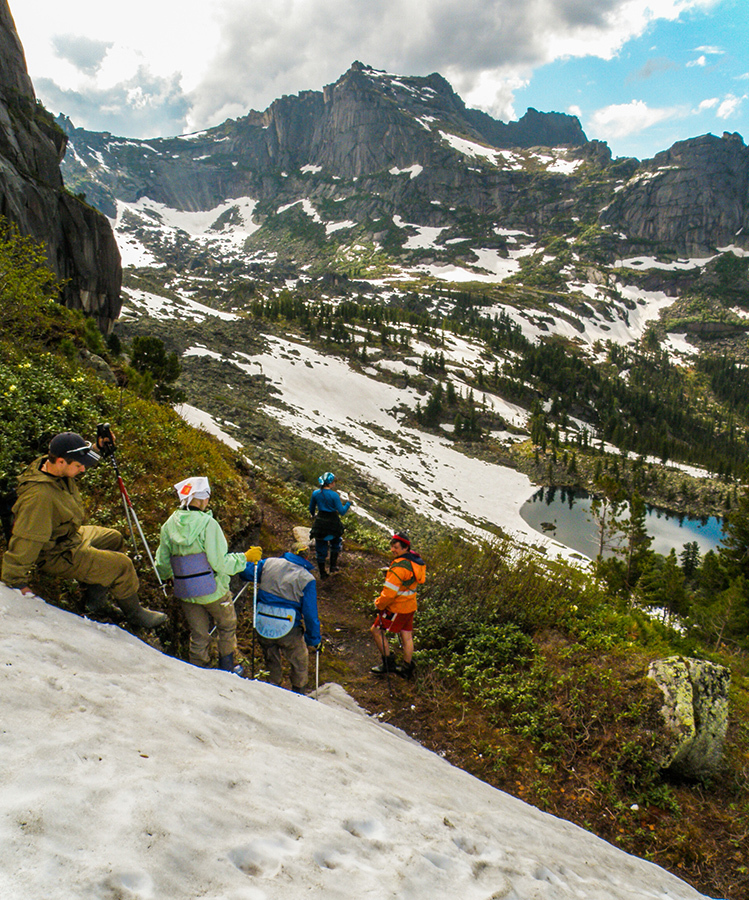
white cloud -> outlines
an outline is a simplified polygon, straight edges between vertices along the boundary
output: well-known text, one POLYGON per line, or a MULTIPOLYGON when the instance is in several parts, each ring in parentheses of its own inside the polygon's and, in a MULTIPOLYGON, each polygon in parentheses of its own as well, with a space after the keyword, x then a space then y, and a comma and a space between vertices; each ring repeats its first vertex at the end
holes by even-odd
POLYGON ((699 113, 705 111, 705 110, 714 108, 720 103, 720 99, 716 97, 712 97, 701 101, 694 113, 699 113))
POLYGON ((688 67, 702 67, 706 66, 707 60, 705 55, 700 55, 697 59, 687 62, 686 65, 688 67))
POLYGON ((744 100, 747 99, 747 94, 739 97, 729 94, 723 100, 717 110, 716 114, 719 119, 727 119, 737 114, 744 100))
MULTIPOLYGON (((46 79, 40 98, 48 104, 66 90, 85 95, 104 89, 125 94, 125 85, 147 67, 153 81, 180 85, 189 112, 183 122, 185 130, 199 129, 265 106, 281 95, 319 88, 337 79, 356 58, 376 68, 415 76, 440 71, 468 102, 504 119, 514 116, 513 94, 528 83, 535 68, 561 58, 591 56, 609 59, 657 20, 674 20, 689 10, 710 8, 717 0, 540 0, 520 4, 513 0, 279 0, 273 4, 263 0, 131 0, 127 5, 114 7, 96 0, 35 0, 34 4, 19 1, 15 15, 34 83, 46 79), (85 78, 79 64, 89 58, 97 66, 96 49, 107 46, 95 84, 85 78), (66 59, 52 52, 50 42, 57 35, 67 35, 66 59), (94 44, 83 46, 84 36, 94 44)), ((114 130, 91 106, 83 125, 114 130)), ((139 108, 132 108, 130 134, 144 132, 139 108)), ((169 94, 170 109, 160 133, 171 133, 176 98, 169 94)))
POLYGON ((612 138, 619 138, 642 131, 662 121, 684 116, 683 111, 677 107, 651 108, 642 100, 634 100, 626 104, 616 104, 604 107, 594 112, 587 124, 587 132, 590 136, 605 140, 612 138))

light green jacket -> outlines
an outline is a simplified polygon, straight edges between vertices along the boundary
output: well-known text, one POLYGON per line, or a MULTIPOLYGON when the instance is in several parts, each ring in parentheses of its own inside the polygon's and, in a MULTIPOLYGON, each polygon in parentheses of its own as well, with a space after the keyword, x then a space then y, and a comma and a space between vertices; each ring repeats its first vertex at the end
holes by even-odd
POLYGON ((162 579, 174 578, 170 560, 172 556, 185 556, 205 552, 209 563, 215 574, 217 587, 213 593, 205 596, 190 598, 188 602, 204 605, 220 599, 229 591, 230 577, 244 570, 247 564, 244 553, 228 552, 228 544, 221 528, 214 518, 211 510, 203 511, 193 509, 177 509, 161 528, 160 543, 155 556, 156 567, 162 579))

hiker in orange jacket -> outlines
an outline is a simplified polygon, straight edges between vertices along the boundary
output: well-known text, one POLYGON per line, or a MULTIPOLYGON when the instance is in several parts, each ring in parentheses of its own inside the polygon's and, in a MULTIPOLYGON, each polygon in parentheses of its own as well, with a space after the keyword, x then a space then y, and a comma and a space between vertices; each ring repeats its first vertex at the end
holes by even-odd
POLYGON ((379 675, 394 672, 410 679, 414 676, 413 649, 413 630, 414 614, 417 608, 416 586, 425 582, 426 566, 424 560, 412 550, 409 536, 404 532, 396 532, 392 537, 390 543, 391 564, 387 572, 383 588, 375 603, 379 613, 371 628, 373 639, 382 657, 381 664, 372 668, 373 674, 379 675), (387 633, 399 634, 403 652, 403 665, 398 667, 390 650, 387 633))

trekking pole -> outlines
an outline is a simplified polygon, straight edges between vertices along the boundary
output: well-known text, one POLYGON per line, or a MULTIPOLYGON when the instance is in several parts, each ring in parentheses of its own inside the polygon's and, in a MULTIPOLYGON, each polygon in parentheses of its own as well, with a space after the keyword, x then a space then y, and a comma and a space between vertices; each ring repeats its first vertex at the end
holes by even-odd
POLYGON ((135 560, 139 562, 141 558, 135 538, 134 525, 137 530, 158 583, 166 598, 167 595, 167 586, 158 573, 154 559, 132 502, 126 488, 120 472, 115 453, 115 446, 110 426, 106 423, 97 426, 97 445, 101 451, 101 455, 108 459, 113 468, 120 493, 133 547, 135 560), (99 439, 103 439, 104 443, 99 445, 99 439))
POLYGON ((382 641, 382 652, 383 668, 386 674, 386 678, 389 694, 392 698, 392 686, 390 678, 390 671, 388 662, 388 658, 386 654, 386 641, 387 641, 385 629, 380 624, 380 630, 382 641))
POLYGON ((315 700, 318 700, 319 680, 319 670, 320 652, 319 648, 316 652, 316 665, 315 688, 315 700))
POLYGON ((257 615, 258 571, 258 567, 259 563, 255 563, 254 566, 253 589, 253 618, 252 641, 251 666, 251 677, 253 681, 255 677, 255 639, 257 615))
MULTIPOLYGON (((246 582, 240 589, 234 597, 232 602, 236 612, 237 610, 237 604, 241 596, 249 585, 249 582, 246 582)), ((209 632, 209 636, 212 637, 217 630, 217 626, 215 623, 209 632)))

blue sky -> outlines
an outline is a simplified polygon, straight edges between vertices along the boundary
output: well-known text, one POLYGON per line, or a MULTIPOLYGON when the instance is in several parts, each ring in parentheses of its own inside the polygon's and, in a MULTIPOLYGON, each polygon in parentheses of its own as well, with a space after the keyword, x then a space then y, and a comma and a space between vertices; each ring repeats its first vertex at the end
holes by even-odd
POLYGON ((683 139, 708 132, 736 132, 749 139, 749 30, 745 0, 506 0, 174 0, 131 0, 125 5, 88 0, 9 0, 38 96, 53 113, 65 112, 76 125, 124 136, 149 137, 195 131, 267 106, 279 96, 322 87, 336 80, 355 59, 398 75, 443 74, 469 106, 481 108, 504 121, 521 116, 528 107, 577 114, 588 137, 607 141, 615 156, 649 157, 683 139))
POLYGON ((594 56, 557 60, 536 69, 528 86, 514 93, 517 111, 529 106, 578 114, 589 138, 605 139, 616 156, 648 157, 682 139, 705 133, 739 132, 747 140, 749 136, 749 11, 745 0, 727 0, 709 12, 692 11, 675 22, 660 20, 648 27, 642 36, 627 43, 617 55, 607 61, 594 56))

